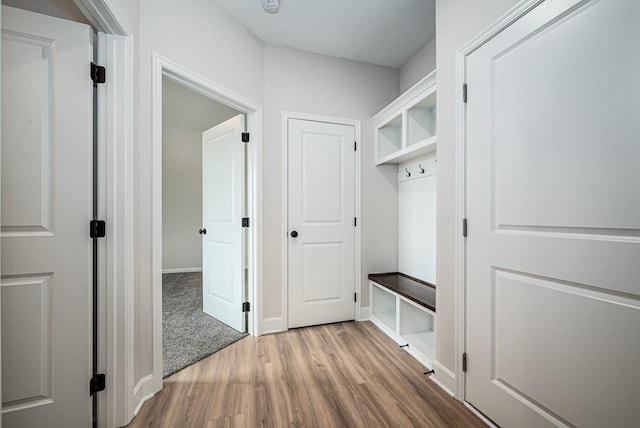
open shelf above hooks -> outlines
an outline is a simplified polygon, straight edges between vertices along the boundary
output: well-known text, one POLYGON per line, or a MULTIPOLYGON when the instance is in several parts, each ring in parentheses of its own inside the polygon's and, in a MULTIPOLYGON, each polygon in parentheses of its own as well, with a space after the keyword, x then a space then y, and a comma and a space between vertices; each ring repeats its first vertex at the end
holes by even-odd
POLYGON ((419 156, 427 154, 436 150, 437 146, 436 86, 436 71, 434 71, 400 96, 372 118, 376 130, 375 137, 376 165, 389 164, 398 164, 419 156))

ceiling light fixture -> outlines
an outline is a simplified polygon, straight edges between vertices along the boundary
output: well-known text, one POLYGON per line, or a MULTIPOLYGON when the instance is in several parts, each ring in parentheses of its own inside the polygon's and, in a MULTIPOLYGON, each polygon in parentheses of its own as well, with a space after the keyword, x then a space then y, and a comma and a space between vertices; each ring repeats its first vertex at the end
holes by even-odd
POLYGON ((262 0, 263 9, 267 12, 271 14, 274 14, 278 12, 280 8, 280 1, 278 0, 262 0))

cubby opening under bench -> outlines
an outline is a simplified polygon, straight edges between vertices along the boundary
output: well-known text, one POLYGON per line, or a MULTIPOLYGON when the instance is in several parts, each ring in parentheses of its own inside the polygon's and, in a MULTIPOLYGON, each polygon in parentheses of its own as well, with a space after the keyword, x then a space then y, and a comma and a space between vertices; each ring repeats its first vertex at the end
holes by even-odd
POLYGON ((433 369, 432 363, 435 357, 435 330, 436 292, 435 285, 429 283, 398 272, 371 274, 368 277, 370 286, 370 295, 372 300, 371 313, 371 321, 413 356, 430 370, 433 369))

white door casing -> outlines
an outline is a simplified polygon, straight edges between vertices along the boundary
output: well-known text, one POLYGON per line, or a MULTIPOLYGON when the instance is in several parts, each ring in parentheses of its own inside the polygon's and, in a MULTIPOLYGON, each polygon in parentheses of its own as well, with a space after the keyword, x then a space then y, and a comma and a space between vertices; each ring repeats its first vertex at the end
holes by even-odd
POLYGON ((91 272, 91 244, 88 227, 91 216, 91 154, 93 107, 89 65, 93 55, 90 26, 3 6, 2 15, 2 230, 2 303, 3 423, 5 427, 40 426, 89 426, 91 419, 89 390, 91 347, 91 309, 90 302, 91 272))
POLYGON ((355 126, 289 118, 287 126, 288 138, 288 328, 328 323, 354 319, 355 265, 355 149, 355 126))
POLYGON ((466 322, 468 365, 465 399, 501 426, 537 427, 544 426, 635 426, 640 418, 637 398, 640 394, 640 373, 636 367, 640 352, 640 281, 640 131, 640 91, 635 83, 640 72, 640 3, 633 0, 587 1, 545 1, 485 43, 465 59, 468 98, 466 116, 467 205, 468 227, 467 249, 466 322))
POLYGON ((242 141, 242 133, 246 127, 244 115, 240 114, 202 133, 203 219, 203 227, 206 231, 203 235, 203 311, 239 331, 244 331, 244 314, 241 309, 244 298, 244 231, 242 223, 245 195, 245 145, 242 141))

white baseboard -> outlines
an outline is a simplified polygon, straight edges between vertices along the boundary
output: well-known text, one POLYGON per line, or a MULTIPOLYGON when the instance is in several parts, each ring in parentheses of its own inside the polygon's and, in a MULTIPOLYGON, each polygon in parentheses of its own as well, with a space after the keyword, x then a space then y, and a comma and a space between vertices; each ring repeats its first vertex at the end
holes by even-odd
POLYGON ((437 360, 433 360, 433 367, 435 371, 435 376, 430 377, 434 383, 444 390, 448 394, 453 397, 455 396, 455 392, 457 384, 455 374, 437 360))
POLYGON ((261 335, 281 332, 287 330, 286 326, 283 325, 284 322, 283 317, 273 317, 269 318, 265 318, 259 321, 259 330, 257 335, 261 335))
POLYGON ((153 397, 156 394, 153 390, 153 381, 154 377, 150 374, 140 379, 133 391, 133 401, 132 406, 134 409, 132 414, 131 419, 137 415, 144 402, 153 397))
POLYGON ((172 273, 183 273, 198 272, 202 272, 202 267, 193 267, 189 268, 179 268, 163 269, 162 272, 163 274, 172 273))
POLYGON ((483 422, 488 426, 492 428, 498 428, 495 424, 486 417, 474 407, 468 403, 469 402, 463 401, 464 405, 473 413, 483 422))
POLYGON ((360 312, 360 317, 359 321, 366 321, 371 319, 371 307, 369 306, 365 306, 367 307, 361 307, 360 312))

